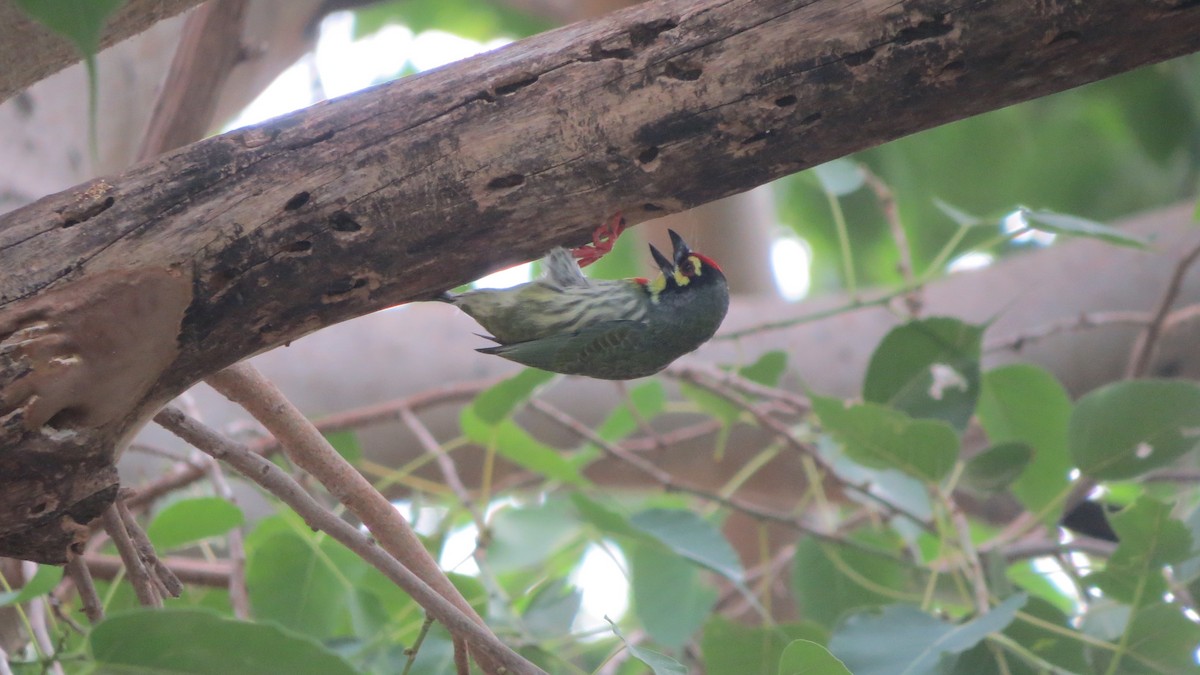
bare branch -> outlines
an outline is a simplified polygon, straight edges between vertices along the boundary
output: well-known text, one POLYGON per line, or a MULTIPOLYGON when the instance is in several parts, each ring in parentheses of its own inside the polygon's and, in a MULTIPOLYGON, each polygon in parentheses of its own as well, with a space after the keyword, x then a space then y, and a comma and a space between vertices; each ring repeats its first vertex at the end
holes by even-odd
POLYGON ((1134 346, 1126 372, 1126 378, 1130 379, 1144 376, 1148 368, 1160 335, 1173 305, 1181 290, 1184 278, 1192 264, 1200 257, 1200 244, 1197 244, 1179 261, 1149 324, 1139 336, 1134 346))
POLYGON ((505 666, 514 674, 539 673, 543 672, 513 652, 470 615, 463 612, 383 549, 375 544, 353 526, 322 507, 293 479, 273 464, 242 446, 227 439, 189 418, 175 408, 167 407, 155 416, 155 422, 217 459, 224 461, 288 505, 312 527, 325 532, 357 554, 407 592, 454 635, 464 637, 478 653, 482 665, 490 663, 493 671, 505 666))

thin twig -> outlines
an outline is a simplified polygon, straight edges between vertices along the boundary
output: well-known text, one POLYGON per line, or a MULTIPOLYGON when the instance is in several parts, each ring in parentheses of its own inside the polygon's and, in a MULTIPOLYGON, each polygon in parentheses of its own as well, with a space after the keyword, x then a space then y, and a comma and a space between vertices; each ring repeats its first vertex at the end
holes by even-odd
MULTIPOLYGON (((753 405, 749 404, 727 388, 709 380, 698 371, 680 369, 677 376, 724 399, 750 413, 759 425, 774 433, 784 440, 787 445, 807 456, 829 477, 845 489, 856 493, 879 505, 892 514, 903 516, 927 531, 934 532, 931 524, 910 511, 875 494, 869 489, 869 485, 861 485, 844 480, 832 468, 824 458, 811 447, 796 437, 786 425, 753 405)), ((677 375, 675 371, 667 370, 668 374, 677 375)))
MULTIPOLYGON (((57 651, 51 638, 47 623, 48 617, 46 597, 38 597, 31 600, 28 604, 28 621, 40 650, 51 661, 43 666, 44 672, 48 672, 54 675, 63 675, 63 667, 56 657, 57 651)), ((27 584, 36 573, 38 566, 34 563, 26 561, 22 563, 22 572, 27 584)))
POLYGON ((651 425, 632 400, 629 389, 624 381, 616 381, 615 383, 622 400, 622 404, 630 414, 638 427, 656 450, 665 451, 668 447, 664 440, 651 425))
POLYGON ((309 495, 299 483, 273 464, 247 448, 190 419, 177 409, 167 406, 154 417, 155 422, 215 458, 224 461, 292 508, 310 527, 325 532, 371 564, 411 596, 454 635, 464 637, 477 652, 475 657, 485 656, 493 671, 503 668, 514 674, 543 673, 540 669, 522 658, 501 642, 487 629, 461 610, 352 525, 330 512, 309 495))
MULTIPOLYGON (((234 616, 240 619, 248 619, 251 615, 245 571, 246 561, 243 526, 239 525, 231 530, 227 536, 228 556, 231 566, 227 587, 234 616)), ((231 504, 237 504, 236 496, 224 475, 219 462, 210 456, 202 455, 204 461, 207 465, 207 472, 217 494, 231 504)))
POLYGON ((147 567, 161 594, 176 598, 180 597, 182 590, 182 584, 169 568, 162 564, 145 532, 138 523, 126 505, 123 497, 119 496, 115 503, 127 531, 140 557, 147 567))
MULTIPOLYGON (((421 392, 409 396, 316 419, 313 423, 319 430, 326 433, 364 427, 396 420, 400 410, 407 409, 417 412, 435 406, 469 399, 500 380, 494 379, 460 383, 421 392)), ((205 477, 206 467, 189 463, 175 468, 172 472, 138 488, 138 494, 129 502, 130 508, 137 508, 205 477)), ((266 437, 248 445, 251 449, 267 457, 279 449, 279 441, 273 437, 266 437)))
MULTIPOLYGON (((317 479, 331 494, 363 523, 384 549, 481 627, 485 624, 441 569, 404 518, 380 492, 333 448, 316 427, 273 385, 247 362, 227 368, 207 378, 206 382, 224 396, 242 407, 269 430, 280 442, 288 459, 317 479)), ((499 664, 492 659, 500 656, 485 650, 476 656, 484 670, 496 670, 499 664)), ((522 658, 519 662, 524 672, 537 667, 522 658)))
MULTIPOLYGON (((1025 559, 1049 556, 1067 552, 1080 552, 1099 557, 1106 558, 1111 556, 1116 547, 1115 543, 1087 537, 1077 537, 1066 543, 1044 538, 1016 542, 1002 546, 1000 553, 1007 562, 1013 562, 1025 559)), ((986 551, 985 547, 981 546, 980 551, 986 551)))
POLYGON ((1016 335, 1004 336, 986 341, 983 346, 983 352, 988 353, 999 351, 1008 351, 1019 352, 1025 347, 1057 334, 1084 330, 1098 327, 1122 325, 1145 326, 1151 321, 1152 316, 1149 312, 1126 311, 1101 311, 1097 312, 1082 312, 1076 316, 1062 319, 1035 327, 1016 335))
POLYGON ((426 425, 409 409, 401 409, 400 418, 413 434, 424 449, 434 457, 447 484, 455 496, 471 515, 480 533, 486 532, 486 522, 483 514, 460 478, 453 460, 433 435, 426 425))
MULTIPOLYGON (((79 594, 83 611, 90 623, 95 624, 104 619, 104 613, 102 603, 94 585, 90 571, 83 556, 72 556, 66 566, 66 572, 72 581, 79 594)), ((119 558, 113 558, 114 563, 119 563, 119 558)))
POLYGON ((161 607, 161 601, 149 574, 126 527, 115 503, 102 514, 104 527, 117 549, 125 565, 128 577, 140 604, 152 607, 161 607))
POLYGON ((975 609, 981 616, 990 610, 990 595, 986 576, 977 550, 971 539, 970 525, 964 513, 950 495, 943 494, 941 490, 937 491, 942 503, 948 511, 953 528, 958 536, 959 546, 966 569, 967 575, 971 580, 974 592, 975 609))
POLYGON ((529 404, 531 408, 595 445, 612 457, 631 466, 652 479, 667 491, 691 495, 746 514, 757 519, 782 524, 800 532, 828 541, 846 543, 841 537, 814 529, 798 518, 764 509, 733 497, 727 497, 680 482, 673 475, 649 461, 605 440, 586 425, 541 399, 532 399, 529 404))
POLYGON ((407 657, 406 663, 401 675, 409 675, 414 664, 420 649, 434 621, 433 617, 427 613, 418 633, 411 646, 403 650, 407 657))
POLYGON ((643 453, 658 449, 657 440, 661 439, 662 443, 672 446, 716 433, 722 428, 723 424, 720 420, 709 418, 703 421, 659 434, 657 439, 639 437, 622 441, 619 446, 627 451, 635 453, 643 453))
POLYGON ((1189 268, 1200 256, 1200 243, 1190 250, 1185 255, 1177 264, 1151 321, 1135 342, 1125 374, 1127 380, 1144 376, 1148 368, 1165 321, 1182 287, 1183 281, 1189 268))
MULTIPOLYGON (((203 560, 194 558, 169 557, 162 559, 162 563, 171 569, 173 574, 186 584, 217 588, 228 587, 230 583, 230 578, 234 568, 231 562, 226 560, 203 560)), ((83 561, 85 569, 90 576, 105 580, 112 580, 119 575, 122 563, 119 557, 95 553, 89 553, 81 558, 75 558, 83 561)), ((76 587, 79 582, 75 579, 76 587)))
POLYGON ((874 192, 897 249, 898 258, 897 269, 905 283, 911 290, 903 296, 906 309, 909 315, 914 317, 919 315, 923 305, 920 286, 918 286, 913 264, 911 250, 903 224, 899 216, 894 194, 888 185, 865 165, 860 165, 859 169, 862 173, 867 186, 874 192))

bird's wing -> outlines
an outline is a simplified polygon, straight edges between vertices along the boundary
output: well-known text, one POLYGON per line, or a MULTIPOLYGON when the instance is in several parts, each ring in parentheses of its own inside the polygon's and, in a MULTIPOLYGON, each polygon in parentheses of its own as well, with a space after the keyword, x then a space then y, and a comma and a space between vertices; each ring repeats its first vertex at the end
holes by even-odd
POLYGON ((498 355, 525 365, 561 373, 590 375, 594 377, 614 377, 622 374, 631 357, 636 361, 642 349, 647 328, 643 322, 630 320, 614 320, 597 323, 576 331, 528 341, 477 349, 482 353, 498 355))

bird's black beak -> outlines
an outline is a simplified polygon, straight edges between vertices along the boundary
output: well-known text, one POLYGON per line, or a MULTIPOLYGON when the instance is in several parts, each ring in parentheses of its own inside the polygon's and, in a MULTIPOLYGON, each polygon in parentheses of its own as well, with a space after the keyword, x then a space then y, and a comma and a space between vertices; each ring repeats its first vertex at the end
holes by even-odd
POLYGON ((665 277, 669 278, 673 276, 675 271, 675 265, 655 247, 651 244, 649 247, 655 262, 660 268, 665 277))
POLYGON ((680 235, 673 230, 668 230, 669 235, 673 246, 673 254, 675 267, 683 266, 683 264, 691 254, 691 251, 680 235))

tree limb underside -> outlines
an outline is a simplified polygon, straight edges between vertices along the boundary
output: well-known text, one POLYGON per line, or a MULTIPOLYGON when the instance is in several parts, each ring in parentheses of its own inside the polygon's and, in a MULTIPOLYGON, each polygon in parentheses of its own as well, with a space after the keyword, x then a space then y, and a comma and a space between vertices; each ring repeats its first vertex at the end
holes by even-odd
POLYGON ((237 361, 336 322, 403 302, 424 299, 504 265, 535 257, 554 244, 579 244, 606 215, 620 208, 634 222, 689 208, 911 133, 1200 49, 1200 5, 1190 0, 1141 2, 1042 0, 962 3, 934 0, 896 2, 662 0, 539 35, 477 57, 204 141, 108 177, 53 195, 0 219, 0 555, 57 563, 116 492, 115 456, 120 447, 160 406, 195 382, 237 361))

